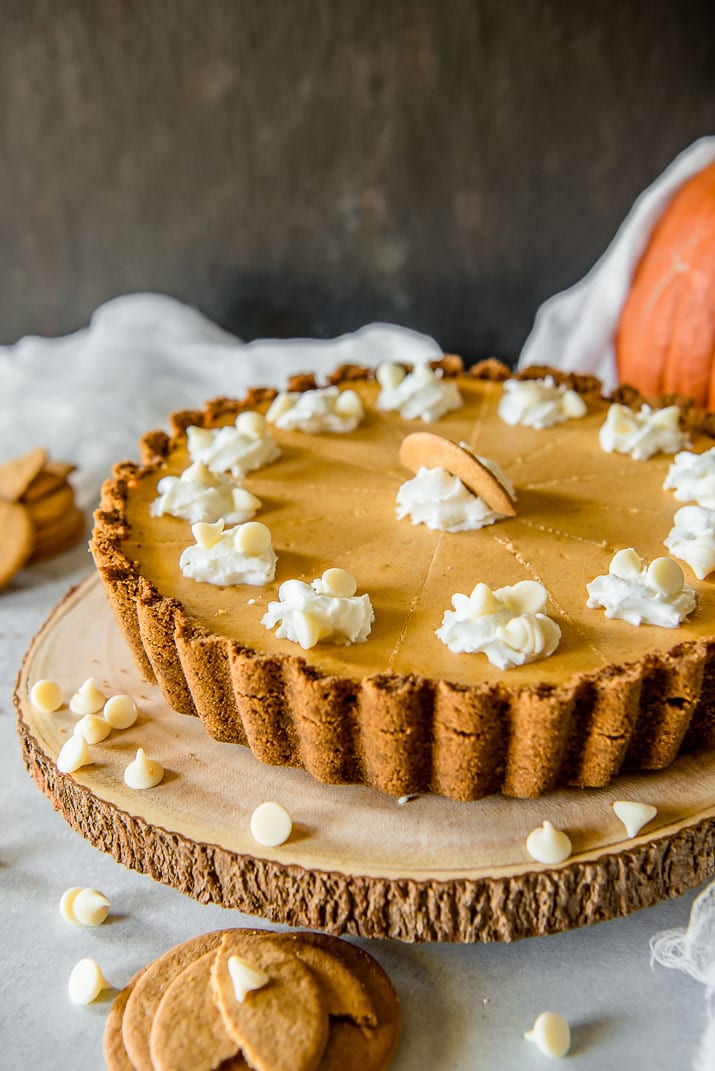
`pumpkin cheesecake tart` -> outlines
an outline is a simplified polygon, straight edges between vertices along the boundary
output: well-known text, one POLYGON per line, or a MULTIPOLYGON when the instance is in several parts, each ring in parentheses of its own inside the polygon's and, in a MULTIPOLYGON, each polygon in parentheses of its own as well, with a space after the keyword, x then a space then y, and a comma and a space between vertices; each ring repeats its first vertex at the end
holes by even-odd
MULTIPOLYGON (((303 430, 279 419, 269 423, 275 448, 267 461, 238 475, 244 501, 258 502, 254 528, 267 528, 275 558, 274 574, 261 582, 216 583, 181 566, 196 543, 215 544, 222 530, 157 510, 161 482, 196 464, 196 450, 243 415, 276 410, 276 391, 256 389, 240 400, 215 399, 203 409, 172 414, 169 433, 151 432, 141 442, 141 463, 120 462, 104 487, 90 546, 107 596, 140 669, 179 714, 198 716, 212 738, 250 748, 264 763, 303 767, 322 782, 367 784, 395 796, 429 792, 467 801, 494 792, 531 798, 558 786, 603 786, 622 770, 663 768, 682 750, 715 747, 715 593, 710 582, 682 569, 690 606, 676 625, 639 624, 605 612, 586 585, 608 575, 619 552, 633 548, 645 567, 663 558, 677 503, 665 484, 673 453, 640 458, 600 446, 612 399, 603 399, 596 379, 554 374, 553 384, 577 398, 561 423, 546 428, 506 422, 502 406, 509 370, 492 360, 465 372, 457 358, 447 357, 437 366, 443 380, 458 391, 458 402, 429 423, 381 403, 384 387, 367 368, 342 367, 329 380, 362 416, 350 432, 303 430), (399 461, 406 436, 427 430, 434 435, 495 466, 497 483, 514 489, 514 508, 476 530, 439 530, 395 512, 399 489, 414 475, 399 461), (353 577, 359 597, 368 596, 373 618, 354 642, 332 642, 333 637, 274 628, 290 580, 315 588, 331 569, 353 577), (495 625, 498 634, 521 651, 522 664, 498 664, 483 652, 445 642, 444 623, 472 598, 487 615, 516 588, 531 599, 538 586, 546 602, 525 608, 525 623, 495 625)), ((681 435, 698 454, 711 446, 708 421, 683 405, 675 418, 681 435)), ((311 376, 290 383, 290 405, 317 388, 311 376)), ((616 398, 636 412, 642 399, 627 388, 616 398)), ((662 591, 670 587, 672 570, 660 565, 656 571, 662 591)), ((518 381, 530 382, 548 371, 530 368, 518 381)))

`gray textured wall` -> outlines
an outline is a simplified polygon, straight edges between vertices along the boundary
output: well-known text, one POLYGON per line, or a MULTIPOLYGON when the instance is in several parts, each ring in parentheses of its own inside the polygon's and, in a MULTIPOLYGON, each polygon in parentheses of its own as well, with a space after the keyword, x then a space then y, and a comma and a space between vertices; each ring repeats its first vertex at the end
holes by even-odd
POLYGON ((376 318, 402 322, 434 334, 446 347, 472 356, 517 354, 540 300, 577 279, 603 250, 634 197, 689 141, 715 130, 715 3, 692 0, 443 0, 2 0, 0 46, 0 248, 4 257, 0 293, 0 339, 9 342, 25 332, 57 333, 82 325, 97 304, 121 292, 149 288, 177 295, 245 337, 266 334, 332 335, 376 318))

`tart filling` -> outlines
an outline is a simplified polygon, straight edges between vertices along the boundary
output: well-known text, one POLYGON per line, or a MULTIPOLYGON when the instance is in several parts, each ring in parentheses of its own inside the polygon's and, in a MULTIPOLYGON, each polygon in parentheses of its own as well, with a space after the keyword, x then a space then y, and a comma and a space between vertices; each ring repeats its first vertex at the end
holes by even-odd
MULTIPOLYGON (((112 606, 146 676, 157 678, 170 705, 184 714, 198 713, 210 735, 248 746, 265 762, 303 766, 321 781, 366 783, 396 796, 428 791, 468 800, 497 790, 516 796, 535 796, 558 785, 604 785, 622 768, 662 768, 682 747, 715 745, 710 693, 715 685, 715 598, 709 586, 687 575, 697 593, 697 609, 676 629, 629 625, 588 607, 586 584, 606 572, 618 549, 633 546, 646 561, 659 557, 673 518, 673 498, 662 486, 672 459, 660 453, 646 461, 600 450, 597 436, 609 409, 594 380, 566 377, 586 406, 585 415, 550 429, 505 426, 497 411, 507 371, 493 362, 456 376, 454 359, 446 359, 442 370, 460 392, 461 407, 441 415, 433 431, 498 462, 517 491, 518 514, 480 531, 445 533, 395 519, 395 495, 407 475, 398 458, 403 437, 425 425, 377 407, 380 386, 365 369, 343 368, 331 380, 356 392, 366 415, 352 434, 339 436, 273 429, 280 455, 243 478, 244 487, 264 503, 256 518, 270 529, 277 560, 275 579, 262 586, 217 588, 182 576, 177 562, 193 538, 187 521, 150 515, 158 481, 188 467, 186 427, 214 430, 233 425, 245 410, 266 411, 276 393, 255 391, 242 401, 212 403, 202 412, 174 414, 171 436, 156 432, 143 439, 143 466, 121 463, 105 486, 91 545, 112 606), (480 656, 452 653, 435 634, 454 592, 470 592, 479 580, 495 591, 527 580, 541 583, 549 595, 545 611, 562 635, 553 655, 504 670, 480 656), (261 621, 285 580, 311 581, 333 567, 348 570, 371 602, 376 617, 366 641, 344 646, 322 643, 296 654, 296 644, 267 629, 261 621)), ((703 451, 710 441, 691 428, 692 449, 703 451)), ((291 390, 315 389, 313 378, 303 377, 291 390)))

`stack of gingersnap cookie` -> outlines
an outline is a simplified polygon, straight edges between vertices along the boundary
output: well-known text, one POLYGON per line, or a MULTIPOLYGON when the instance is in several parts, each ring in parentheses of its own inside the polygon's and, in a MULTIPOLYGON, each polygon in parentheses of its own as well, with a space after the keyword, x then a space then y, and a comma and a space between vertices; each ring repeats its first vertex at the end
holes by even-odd
POLYGON ((68 479, 74 468, 73 464, 50 460, 45 449, 38 447, 19 457, 0 464, 0 530, 4 534, 0 546, 0 588, 4 585, 29 561, 52 556, 67 550, 79 541, 85 531, 85 516, 76 504, 73 489, 68 479))
POLYGON ((118 995, 109 1014, 104 1035, 104 1054, 109 1071, 204 1071, 252 1068, 258 1071, 378 1071, 387 1068, 396 1048, 400 1025, 399 1001, 389 978, 372 957, 344 940, 316 933, 277 934, 261 930, 232 929, 201 935, 173 948, 138 973, 118 995))

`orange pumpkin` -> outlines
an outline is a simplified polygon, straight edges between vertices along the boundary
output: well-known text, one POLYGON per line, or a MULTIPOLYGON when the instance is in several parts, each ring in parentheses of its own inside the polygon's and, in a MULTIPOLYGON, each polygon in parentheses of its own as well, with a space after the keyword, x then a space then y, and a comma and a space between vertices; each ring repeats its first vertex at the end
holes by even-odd
POLYGON ((715 167, 713 163, 686 182, 673 197, 656 226, 635 273, 631 288, 623 307, 616 337, 616 361, 621 381, 633 384, 647 395, 675 392, 692 397, 697 405, 715 409, 715 167))

